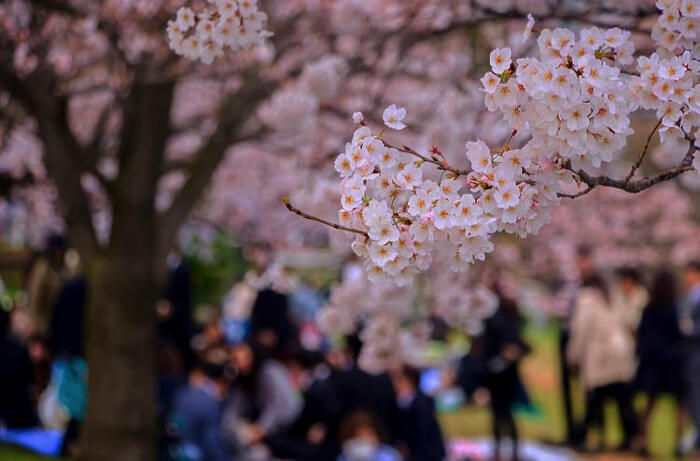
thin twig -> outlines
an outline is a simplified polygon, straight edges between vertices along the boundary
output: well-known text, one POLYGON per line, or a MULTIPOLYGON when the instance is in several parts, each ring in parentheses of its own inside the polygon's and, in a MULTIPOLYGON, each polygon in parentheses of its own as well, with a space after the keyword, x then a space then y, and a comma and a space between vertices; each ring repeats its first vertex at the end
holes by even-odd
POLYGON ((659 119, 651 132, 648 136, 646 142, 642 151, 640 155, 628 174, 623 181, 626 185, 632 178, 641 165, 646 155, 651 141, 654 135, 657 131, 662 122, 662 119, 659 119))
POLYGON ((471 172, 468 170, 462 170, 451 167, 446 161, 439 161, 425 156, 419 153, 413 149, 407 146, 396 147, 382 140, 386 147, 396 149, 400 151, 417 157, 423 161, 429 163, 436 165, 439 169, 444 171, 448 171, 458 176, 464 176, 469 174, 471 172))
POLYGON ((315 221, 333 228, 339 230, 350 232, 362 235, 367 238, 370 238, 367 232, 361 230, 348 227, 327 221, 321 218, 311 215, 300 210, 292 205, 287 197, 283 197, 282 201, 286 207, 289 211, 309 220, 315 221))

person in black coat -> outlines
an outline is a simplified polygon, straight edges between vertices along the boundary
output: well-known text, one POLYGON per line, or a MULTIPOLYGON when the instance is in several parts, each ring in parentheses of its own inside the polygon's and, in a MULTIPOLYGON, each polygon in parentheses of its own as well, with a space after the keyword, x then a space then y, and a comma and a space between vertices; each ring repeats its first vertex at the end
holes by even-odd
POLYGON ((52 311, 52 315, 48 345, 54 357, 84 357, 84 322, 87 291, 86 280, 79 278, 67 282, 59 294, 52 311))
POLYGON ((637 334, 637 345, 636 350, 639 361, 639 365, 636 378, 636 386, 639 391, 648 394, 648 403, 641 419, 641 437, 646 441, 647 425, 650 415, 654 408, 660 394, 671 394, 680 402, 683 398, 683 383, 677 376, 683 365, 682 352, 682 336, 679 325, 676 282, 673 274, 667 271, 661 271, 656 276, 652 284, 649 303, 644 309, 637 334))
POLYGON ((362 346, 362 342, 357 334, 346 336, 345 351, 348 357, 349 363, 342 368, 336 368, 332 370, 330 379, 337 395, 341 397, 340 404, 341 420, 359 409, 371 413, 377 421, 389 442, 393 442, 397 439, 399 423, 398 409, 396 396, 391 379, 388 373, 370 374, 358 366, 358 361, 362 346))
POLYGON ((159 333, 162 341, 174 345, 181 354, 186 370, 194 364, 195 359, 190 346, 190 341, 193 333, 192 310, 192 296, 190 270, 181 258, 170 260, 166 285, 163 295, 163 299, 159 304, 158 312, 160 316, 159 333))
POLYGON ((259 292, 252 308, 250 320, 250 333, 251 341, 259 348, 273 356, 280 357, 284 352, 295 348, 298 337, 298 329, 292 321, 290 316, 289 301, 287 296, 270 288, 265 288, 259 292))
POLYGON ((402 447, 405 461, 441 461, 446 459, 446 450, 442 433, 436 417, 435 406, 433 399, 423 393, 419 387, 420 371, 407 366, 403 366, 391 372, 394 389, 397 395, 400 421, 399 426, 399 441, 402 447))
POLYGON ((10 317, 8 312, 0 307, 0 427, 21 428, 36 426, 38 422, 30 394, 33 381, 32 363, 27 349, 14 338, 10 331, 10 317))
POLYGON ((512 441, 512 460, 518 460, 518 436, 517 429, 512 412, 512 407, 518 400, 522 393, 522 384, 519 374, 518 365, 523 356, 531 350, 521 337, 520 332, 522 320, 515 303, 501 296, 500 306, 495 314, 486 321, 485 328, 481 338, 485 370, 485 383, 490 396, 490 405, 493 416, 494 458, 499 460, 500 443, 504 430, 509 433, 512 441))
POLYGON ((340 453, 340 447, 338 441, 338 429, 341 407, 340 401, 343 396, 337 395, 330 379, 330 368, 324 361, 320 354, 298 349, 287 361, 286 365, 292 379, 303 391, 304 403, 300 414, 284 433, 267 437, 265 441, 275 456, 280 458, 301 459, 308 461, 316 461, 335 460, 340 453))

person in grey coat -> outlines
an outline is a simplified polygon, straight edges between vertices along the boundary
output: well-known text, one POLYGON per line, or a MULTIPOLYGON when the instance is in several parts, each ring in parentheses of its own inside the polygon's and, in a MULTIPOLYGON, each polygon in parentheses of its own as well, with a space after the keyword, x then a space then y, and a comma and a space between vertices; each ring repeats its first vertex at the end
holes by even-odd
POLYGON ((225 406, 223 423, 226 437, 235 440, 240 440, 243 444, 251 446, 263 443, 266 436, 271 435, 283 429, 294 421, 302 410, 302 401, 285 367, 274 359, 262 359, 255 352, 249 343, 243 342, 232 349, 230 362, 236 373, 231 392, 225 406))

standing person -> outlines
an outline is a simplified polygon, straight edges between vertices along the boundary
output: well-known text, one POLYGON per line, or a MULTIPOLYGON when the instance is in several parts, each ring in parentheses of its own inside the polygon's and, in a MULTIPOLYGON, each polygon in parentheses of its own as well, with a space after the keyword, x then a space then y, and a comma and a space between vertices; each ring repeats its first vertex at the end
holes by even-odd
POLYGON ((587 392, 587 410, 584 422, 584 432, 597 425, 603 434, 603 403, 610 398, 616 401, 622 420, 624 435, 622 448, 629 448, 636 431, 636 416, 632 407, 628 384, 636 372, 636 361, 634 345, 618 312, 612 307, 609 290, 604 280, 596 275, 588 278, 577 299, 575 314, 571 324, 571 336, 566 355, 572 366, 578 367, 583 384, 587 392))
POLYGON ((52 235, 48 238, 45 251, 37 260, 31 268, 27 282, 27 291, 28 313, 32 326, 32 333, 45 339, 48 334, 51 318, 52 307, 63 286, 65 279, 65 257, 68 246, 66 239, 60 235, 52 235))
POLYGON ((486 321, 485 327, 482 337, 485 368, 485 383, 490 395, 490 404, 493 416, 494 454, 494 459, 500 459, 500 442, 504 430, 508 432, 512 441, 512 461, 519 460, 518 447, 518 434, 512 408, 518 397, 521 384, 518 367, 521 359, 529 352, 530 348, 522 339, 520 333, 522 322, 516 303, 500 295, 500 305, 495 314, 486 321))
POLYGON ((192 365, 194 358, 190 346, 190 341, 193 333, 192 316, 192 297, 190 271, 180 254, 174 253, 168 257, 168 275, 163 297, 158 303, 159 325, 159 332, 161 340, 176 347, 182 357, 186 370, 192 365))
POLYGON ((405 365, 392 371, 391 375, 394 388, 397 395, 400 421, 399 428, 399 439, 408 454, 404 454, 405 461, 444 461, 447 456, 443 436, 435 412, 435 404, 432 398, 425 395, 419 388, 420 371, 405 365))
POLYGON ((284 277, 283 270, 271 264, 271 249, 262 245, 254 245, 247 253, 247 258, 253 271, 246 275, 246 282, 256 290, 257 294, 251 308, 249 322, 249 334, 251 342, 261 351, 273 357, 280 358, 284 353, 294 349, 298 342, 299 333, 297 325, 292 321, 287 294, 280 291, 284 277))
POLYGON ((661 394, 670 394, 675 397, 678 407, 677 441, 682 430, 682 412, 680 408, 683 398, 683 382, 677 378, 678 370, 682 370, 682 337, 679 326, 676 282, 673 274, 667 271, 660 271, 656 276, 651 286, 649 302, 643 311, 638 331, 636 352, 639 359, 639 364, 636 380, 637 390, 648 394, 648 403, 642 416, 640 435, 643 441, 647 441, 648 420, 661 394))
POLYGON ((683 280, 686 293, 680 308, 680 322, 681 330, 686 339, 686 362, 685 367, 690 414, 696 428, 700 428, 700 261, 695 261, 688 264, 684 270, 683 280))
POLYGON ((559 349, 560 384, 562 392, 565 426, 565 443, 572 445, 577 445, 581 443, 582 435, 581 421, 575 421, 574 417, 571 391, 575 374, 569 365, 567 358, 567 352, 571 331, 571 321, 575 314, 576 298, 585 280, 594 275, 594 268, 591 248, 584 246, 577 249, 576 261, 577 277, 576 281, 566 285, 567 290, 571 290, 571 301, 568 305, 568 309, 561 321, 560 326, 559 349))

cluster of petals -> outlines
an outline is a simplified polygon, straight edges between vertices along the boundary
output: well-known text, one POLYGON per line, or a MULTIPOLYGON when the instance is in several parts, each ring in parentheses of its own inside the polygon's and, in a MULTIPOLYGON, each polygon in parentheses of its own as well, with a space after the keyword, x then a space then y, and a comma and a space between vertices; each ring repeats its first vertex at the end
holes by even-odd
POLYGON ((501 113, 504 123, 516 134, 528 136, 517 149, 507 144, 495 152, 481 140, 466 142, 466 155, 471 165, 471 171, 451 169, 438 150, 420 153, 408 148, 395 149, 384 141, 385 130, 404 130, 406 111, 392 104, 383 112, 384 129, 376 133, 364 124, 362 113, 352 117, 360 126, 334 163, 341 178, 341 223, 366 233, 356 238, 351 248, 364 261, 371 280, 392 279, 399 284, 408 284, 414 275, 429 268, 435 254, 447 255, 453 270, 462 271, 495 249, 490 237, 501 231, 523 237, 536 233, 549 219, 549 207, 558 204, 561 184, 576 180, 572 171, 603 165, 616 159, 631 133, 630 114, 639 109, 653 109, 658 113, 662 142, 668 135, 688 138, 697 134, 700 100, 698 46, 686 23, 697 21, 696 1, 658 1, 662 13, 656 26, 676 31, 685 23, 685 34, 671 47, 659 42, 658 52, 637 59, 638 76, 629 70, 635 62, 631 33, 621 29, 585 28, 577 35, 565 28, 543 29, 537 37, 538 57, 515 58, 509 48, 494 49, 490 55, 491 69, 481 80, 487 110, 501 113), (442 169, 438 182, 426 169, 442 169))
POLYGON ((210 0, 208 8, 196 14, 190 7, 181 7, 177 12, 176 17, 168 22, 167 31, 170 48, 177 54, 193 60, 199 60, 206 64, 211 64, 215 58, 222 56, 226 48, 236 50, 258 45, 272 34, 264 28, 267 21, 267 15, 258 8, 258 0, 210 0))

